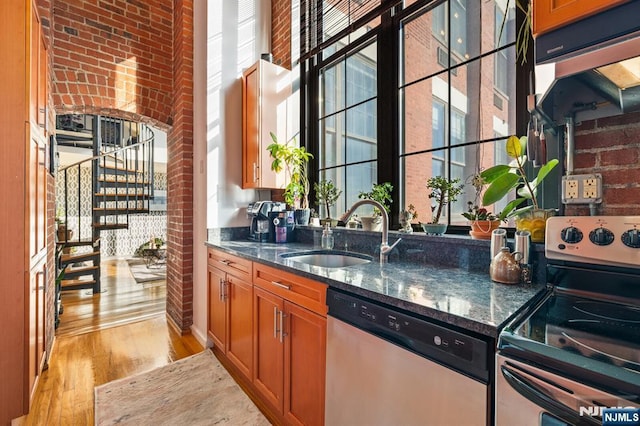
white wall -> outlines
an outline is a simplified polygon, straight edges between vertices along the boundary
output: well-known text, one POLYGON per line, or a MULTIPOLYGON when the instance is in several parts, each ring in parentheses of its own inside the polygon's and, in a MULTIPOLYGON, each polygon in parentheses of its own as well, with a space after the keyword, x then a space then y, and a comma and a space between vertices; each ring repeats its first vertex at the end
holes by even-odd
POLYGON ((261 33, 270 34, 270 0, 195 0, 194 5, 194 223, 194 289, 193 298, 194 320, 192 332, 203 344, 206 339, 206 249, 204 245, 208 228, 236 226, 247 226, 246 209, 249 202, 265 198, 265 194, 258 194, 255 190, 241 190, 241 121, 242 117, 241 80, 242 71, 250 66, 264 53, 269 50, 269 36, 265 37, 261 33))

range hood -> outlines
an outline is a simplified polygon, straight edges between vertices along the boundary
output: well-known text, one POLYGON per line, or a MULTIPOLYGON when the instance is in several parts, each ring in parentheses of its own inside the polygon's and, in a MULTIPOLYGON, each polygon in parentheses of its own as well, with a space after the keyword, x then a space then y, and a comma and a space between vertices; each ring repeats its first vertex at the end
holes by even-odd
POLYGON ((617 114, 640 110, 640 1, 633 0, 621 5, 539 36, 535 39, 535 51, 536 100, 539 108, 546 110, 545 100, 553 101, 553 92, 562 93, 563 97, 575 92, 577 88, 585 87, 614 106, 617 114))

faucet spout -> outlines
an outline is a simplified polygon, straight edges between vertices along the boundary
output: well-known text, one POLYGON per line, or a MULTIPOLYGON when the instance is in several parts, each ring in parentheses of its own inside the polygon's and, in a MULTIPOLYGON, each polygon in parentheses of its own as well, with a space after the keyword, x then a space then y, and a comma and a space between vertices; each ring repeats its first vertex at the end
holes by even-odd
POLYGON ((385 208, 382 204, 374 200, 367 199, 363 199, 356 202, 341 216, 340 221, 346 223, 353 214, 357 208, 363 205, 371 205, 378 209, 380 212, 382 220, 382 236, 380 248, 380 263, 387 263, 389 252, 396 246, 401 239, 399 239, 391 246, 389 246, 388 241, 389 218, 385 208))

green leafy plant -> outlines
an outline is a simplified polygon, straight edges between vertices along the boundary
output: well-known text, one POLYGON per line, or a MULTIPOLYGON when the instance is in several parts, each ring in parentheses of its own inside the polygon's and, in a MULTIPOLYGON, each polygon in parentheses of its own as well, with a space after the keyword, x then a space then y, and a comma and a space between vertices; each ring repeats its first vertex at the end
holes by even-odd
MULTIPOLYGON (((524 16, 516 37, 516 58, 519 59, 521 65, 525 64, 527 60, 527 52, 529 48, 530 41, 533 41, 532 28, 532 1, 528 0, 514 0, 517 8, 524 16)), ((498 40, 501 40, 507 22, 509 18, 508 11, 503 17, 499 32, 498 40)), ((511 0, 507 0, 505 8, 505 12, 509 10, 511 0)))
POLYGON ((284 196, 285 201, 288 205, 303 208, 309 208, 308 196, 310 187, 307 172, 308 162, 314 156, 307 151, 305 147, 299 147, 295 138, 285 144, 278 143, 277 137, 272 131, 270 134, 273 142, 266 148, 273 159, 271 169, 276 172, 281 172, 284 168, 289 182, 285 187, 284 196))
POLYGON ((535 179, 530 181, 527 177, 525 167, 527 160, 526 153, 527 137, 510 136, 506 142, 506 151, 509 157, 513 159, 509 165, 497 165, 481 172, 481 176, 488 185, 482 199, 483 205, 491 205, 507 196, 512 190, 516 190, 517 197, 508 203, 498 217, 502 220, 519 215, 530 209, 539 209, 539 203, 536 197, 537 189, 548 175, 558 164, 557 158, 550 160, 540 168, 535 179), (517 209, 525 200, 531 200, 531 205, 517 209))
POLYGON ((499 218, 491 212, 490 212, 485 208, 474 205, 471 201, 466 204, 468 204, 468 208, 467 212, 463 212, 462 215, 466 218, 471 221, 484 220, 493 221, 499 218))
POLYGON ((331 180, 322 180, 322 181, 314 183, 314 189, 316 194, 316 198, 318 205, 324 204, 327 214, 327 218, 330 218, 330 207, 335 204, 338 199, 342 193, 342 190, 338 189, 331 180))
MULTIPOLYGON (((383 205, 387 213, 390 213, 390 206, 393 201, 391 197, 391 193, 393 190, 392 184, 388 182, 383 182, 385 183, 379 184, 374 183, 372 186, 372 190, 368 192, 361 191, 358 195, 358 198, 363 199, 370 199, 378 202, 383 205)), ((378 208, 374 208, 374 216, 379 216, 381 213, 378 208)))
POLYGON ((458 178, 451 180, 441 176, 436 176, 427 180, 426 186, 429 191, 428 197, 432 202, 431 211, 432 209, 432 218, 431 223, 437 224, 445 207, 449 204, 456 201, 458 196, 463 192, 463 186, 458 178))

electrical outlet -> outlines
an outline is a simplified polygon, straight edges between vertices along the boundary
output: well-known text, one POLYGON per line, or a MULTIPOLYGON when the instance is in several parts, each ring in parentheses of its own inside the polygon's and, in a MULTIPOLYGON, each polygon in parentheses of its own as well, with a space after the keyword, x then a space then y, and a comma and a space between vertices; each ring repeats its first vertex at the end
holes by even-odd
POLYGON ((583 198, 588 199, 596 199, 600 198, 598 180, 596 177, 593 177, 584 179, 583 184, 583 198))
POLYGON ((562 202, 566 204, 596 204, 602 202, 602 178, 600 174, 586 174, 582 175, 574 175, 564 176, 562 179, 562 202))
POLYGON ((578 198, 578 180, 569 179, 565 181, 565 198, 569 199, 573 199, 578 198))

